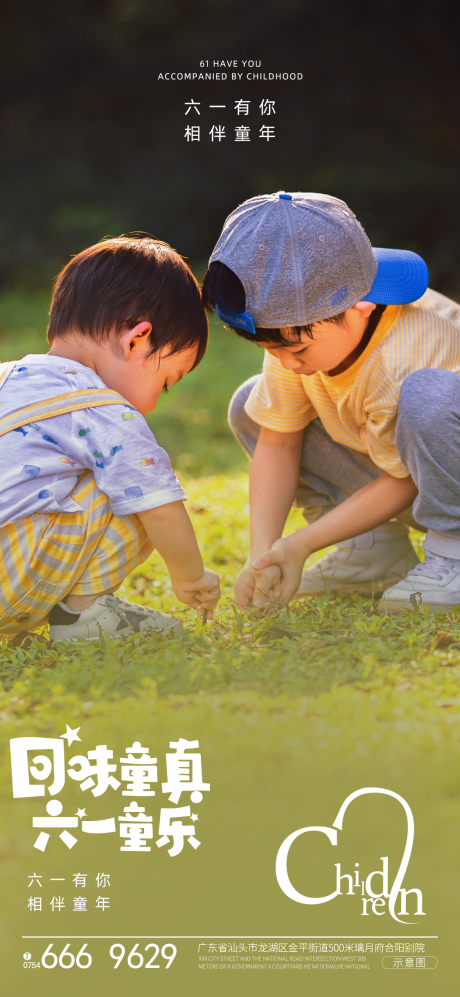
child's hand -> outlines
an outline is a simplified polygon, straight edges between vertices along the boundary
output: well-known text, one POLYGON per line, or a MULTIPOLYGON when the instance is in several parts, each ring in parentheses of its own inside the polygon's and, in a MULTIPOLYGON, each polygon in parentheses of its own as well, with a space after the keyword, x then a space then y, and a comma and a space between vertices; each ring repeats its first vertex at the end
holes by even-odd
POLYGON ((278 566, 281 573, 281 596, 283 603, 287 604, 299 587, 301 576, 306 555, 298 541, 295 533, 288 537, 275 541, 270 550, 255 561, 252 567, 258 575, 269 570, 271 566, 278 566))
POLYGON ((220 577, 216 572, 205 568, 201 578, 192 582, 184 582, 175 579, 171 576, 172 586, 175 594, 180 601, 197 610, 208 610, 208 618, 212 619, 214 609, 221 596, 220 583, 220 577))
POLYGON ((281 593, 280 582, 280 569, 276 566, 272 566, 257 571, 249 561, 237 577, 234 589, 236 602, 243 607, 252 607, 259 608, 280 597, 281 593))

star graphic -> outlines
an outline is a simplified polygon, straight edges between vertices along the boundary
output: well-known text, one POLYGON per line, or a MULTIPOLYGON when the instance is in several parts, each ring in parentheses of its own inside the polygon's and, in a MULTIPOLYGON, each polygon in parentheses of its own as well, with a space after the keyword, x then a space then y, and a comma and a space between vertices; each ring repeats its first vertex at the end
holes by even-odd
POLYGON ((66 733, 59 736, 66 739, 69 746, 75 741, 80 741, 78 734, 80 727, 75 729, 70 728, 68 724, 66 724, 66 733))
POLYGON ((78 809, 76 813, 76 816, 81 818, 87 816, 86 814, 86 810, 84 809, 78 809))
POLYGON ((198 820, 198 815, 192 813, 191 816, 191 820, 194 822, 198 820))

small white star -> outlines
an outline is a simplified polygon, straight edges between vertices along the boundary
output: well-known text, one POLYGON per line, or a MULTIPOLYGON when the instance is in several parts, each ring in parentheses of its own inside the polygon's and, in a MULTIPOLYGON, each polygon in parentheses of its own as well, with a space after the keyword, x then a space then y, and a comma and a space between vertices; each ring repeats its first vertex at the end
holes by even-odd
POLYGON ((59 736, 66 739, 69 746, 75 741, 81 741, 78 734, 80 727, 74 729, 70 728, 68 724, 66 724, 66 733, 59 736))
POLYGON ((194 822, 198 820, 198 815, 192 813, 191 816, 191 820, 194 822))
POLYGON ((87 816, 86 814, 86 810, 84 809, 78 809, 76 813, 76 816, 81 818, 87 816))

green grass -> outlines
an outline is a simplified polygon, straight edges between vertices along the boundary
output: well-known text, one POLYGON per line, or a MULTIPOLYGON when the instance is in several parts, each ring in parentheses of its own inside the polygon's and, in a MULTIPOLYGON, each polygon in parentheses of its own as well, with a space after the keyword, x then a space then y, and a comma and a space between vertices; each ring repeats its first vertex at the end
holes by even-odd
MULTIPOLYGON (((33 638, 29 646, 17 647, 5 641, 1 655, 2 699, 0 717, 6 737, 18 727, 43 731, 53 726, 64 705, 69 716, 123 709, 122 703, 161 697, 174 705, 177 697, 192 697, 197 709, 204 695, 225 710, 289 712, 308 702, 308 712, 340 713, 365 702, 366 709, 355 717, 356 738, 365 745, 380 736, 411 742, 460 737, 458 683, 460 672, 459 614, 405 614, 389 618, 380 615, 371 600, 322 598, 292 605, 271 620, 254 613, 244 613, 232 603, 232 583, 245 558, 248 541, 247 473, 240 469, 247 466, 226 426, 225 413, 230 392, 257 368, 261 357, 247 344, 216 326, 213 330, 210 349, 201 367, 162 399, 151 421, 161 441, 171 452, 189 494, 189 508, 206 563, 221 573, 224 596, 214 622, 202 631, 193 612, 177 604, 163 563, 156 553, 127 579, 119 593, 132 600, 178 614, 184 621, 185 633, 179 640, 133 638, 90 645, 47 646, 33 638), (377 703, 371 709, 373 729, 369 728, 369 703, 377 703), (210 475, 209 468, 227 472, 210 475)), ((3 359, 44 348, 43 330, 46 320, 46 295, 6 294, 0 302, 0 328, 6 332, 1 346, 3 359)), ((303 524, 299 511, 292 510, 287 526, 289 532, 303 524)), ((326 725, 318 740, 333 744, 333 725, 326 725)), ((420 536, 413 534, 414 543, 420 548, 420 536)))
MULTIPOLYGON (((426 741, 460 739, 458 682, 460 675, 459 613, 427 615, 416 612, 387 618, 379 614, 371 600, 323 597, 294 604, 268 619, 255 612, 244 613, 231 602, 232 582, 242 562, 247 540, 247 477, 242 474, 234 478, 220 477, 186 481, 190 509, 206 562, 221 572, 225 596, 214 621, 202 630, 193 611, 177 604, 162 560, 156 553, 127 579, 120 593, 139 603, 174 612, 184 620, 185 632, 179 640, 135 637, 113 641, 104 637, 100 644, 46 645, 32 639, 29 647, 16 647, 5 641, 1 658, 3 687, 0 714, 7 737, 19 726, 27 730, 47 731, 65 713, 75 719, 123 711, 125 701, 148 702, 159 697, 172 705, 186 700, 198 710, 203 704, 202 697, 229 712, 290 714, 302 707, 315 718, 317 740, 333 745, 339 715, 353 714, 354 735, 363 746, 383 738, 413 745, 426 741), (318 730, 318 711, 336 718, 318 730)), ((287 529, 300 525, 300 513, 292 511, 287 529)))

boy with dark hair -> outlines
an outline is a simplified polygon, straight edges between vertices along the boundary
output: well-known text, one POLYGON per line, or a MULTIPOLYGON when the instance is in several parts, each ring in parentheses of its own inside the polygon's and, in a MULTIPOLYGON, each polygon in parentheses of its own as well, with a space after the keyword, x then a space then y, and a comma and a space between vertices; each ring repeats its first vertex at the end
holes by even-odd
POLYGON ((114 637, 136 632, 180 633, 183 625, 173 617, 122 600, 113 595, 127 574, 156 548, 166 562, 176 597, 188 606, 212 613, 220 595, 218 574, 204 568, 193 529, 183 503, 186 497, 171 467, 167 453, 160 447, 143 416, 154 409, 159 395, 195 367, 205 354, 208 330, 199 288, 185 261, 166 244, 150 238, 123 237, 105 240, 76 255, 58 276, 52 297, 48 335, 51 350, 45 355, 33 355, 0 366, 0 443, 2 455, 2 483, 0 503, 0 597, 2 633, 14 633, 49 621, 51 638, 98 640, 101 629, 114 637))
POLYGON ((283 599, 308 594, 385 591, 384 603, 390 612, 412 607, 418 600, 444 610, 460 602, 460 308, 452 301, 427 289, 428 271, 421 257, 409 251, 373 249, 362 227, 345 203, 329 195, 280 192, 248 200, 228 216, 203 283, 204 303, 239 334, 265 348, 263 373, 240 386, 230 404, 230 423, 236 437, 253 460, 251 470, 251 553, 235 585, 236 599, 242 605, 262 605, 282 592, 283 599), (293 500, 302 508, 309 525, 283 541, 279 539, 293 500), (424 563, 420 565, 407 535, 407 524, 426 531, 424 563), (337 548, 301 574, 307 555, 334 543, 337 548))

